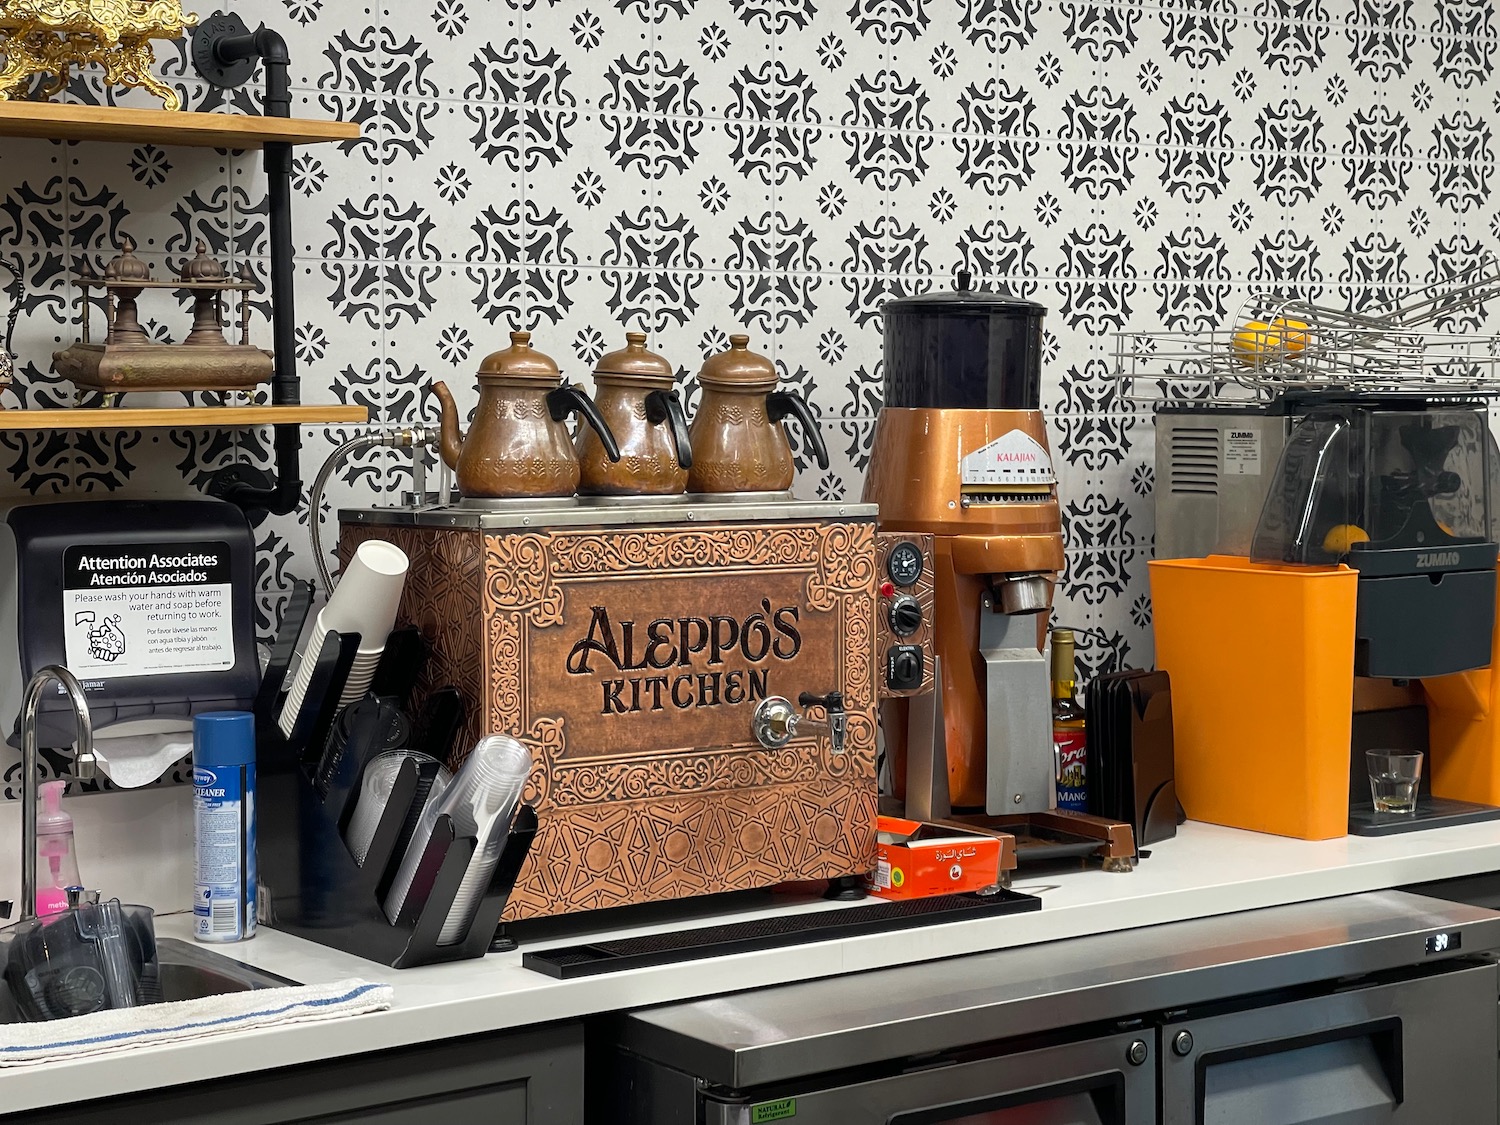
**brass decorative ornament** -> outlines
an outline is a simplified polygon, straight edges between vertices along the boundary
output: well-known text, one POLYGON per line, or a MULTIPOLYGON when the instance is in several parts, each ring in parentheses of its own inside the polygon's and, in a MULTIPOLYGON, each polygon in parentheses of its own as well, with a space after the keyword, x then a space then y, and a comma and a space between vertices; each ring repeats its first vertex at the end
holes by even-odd
POLYGON ((52 98, 68 86, 71 68, 92 64, 103 66, 105 81, 112 86, 141 87, 161 98, 167 111, 181 109, 180 96, 152 73, 154 39, 175 40, 198 21, 195 14, 183 12, 179 0, 0 0, 0 52, 5 56, 0 75, 0 101, 20 96, 35 75, 52 75, 42 94, 52 98))
POLYGON ((222 264, 210 257, 201 238, 195 244, 196 257, 183 260, 173 280, 153 279, 147 264, 135 255, 136 243, 127 235, 121 238, 120 251, 98 275, 85 264, 72 278, 80 290, 80 339, 64 350, 54 352, 52 370, 82 388, 113 393, 136 391, 248 391, 271 378, 274 368, 272 354, 250 342, 250 296, 260 288, 247 262, 231 277, 222 264), (192 300, 192 327, 179 343, 170 342, 161 331, 149 332, 139 321, 138 301, 145 292, 162 290, 185 295, 192 300), (96 290, 104 296, 105 334, 101 343, 91 339, 90 313, 96 290), (239 295, 238 341, 233 343, 225 337, 227 293, 239 295))

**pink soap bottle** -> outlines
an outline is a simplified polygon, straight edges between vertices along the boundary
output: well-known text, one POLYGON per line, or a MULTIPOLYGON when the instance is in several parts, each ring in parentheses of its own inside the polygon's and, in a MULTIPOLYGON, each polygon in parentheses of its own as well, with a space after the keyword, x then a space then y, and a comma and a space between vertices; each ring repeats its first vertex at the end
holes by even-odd
POLYGON ((38 847, 37 867, 38 881, 36 909, 40 917, 66 910, 68 905, 65 887, 82 885, 78 867, 72 817, 62 810, 61 803, 66 781, 56 780, 40 784, 39 789, 41 804, 37 817, 38 847))

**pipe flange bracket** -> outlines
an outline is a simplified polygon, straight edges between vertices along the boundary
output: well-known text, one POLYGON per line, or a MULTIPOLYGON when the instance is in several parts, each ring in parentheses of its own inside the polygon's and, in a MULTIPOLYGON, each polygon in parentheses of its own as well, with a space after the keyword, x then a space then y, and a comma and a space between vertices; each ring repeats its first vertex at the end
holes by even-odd
POLYGON ((254 72, 257 62, 255 57, 240 58, 228 63, 222 61, 218 49, 219 44, 226 39, 247 37, 253 34, 234 12, 220 12, 208 17, 192 30, 191 55, 193 64, 199 75, 210 84, 222 88, 236 88, 245 84, 254 72))

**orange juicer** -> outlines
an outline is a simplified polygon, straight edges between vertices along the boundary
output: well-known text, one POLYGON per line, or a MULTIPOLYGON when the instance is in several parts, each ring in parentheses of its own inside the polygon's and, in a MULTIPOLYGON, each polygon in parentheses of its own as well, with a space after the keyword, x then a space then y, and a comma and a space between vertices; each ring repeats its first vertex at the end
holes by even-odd
MULTIPOLYGON (((1500 465, 1484 405, 1471 399, 1341 392, 1307 396, 1283 412, 1294 419, 1274 471, 1265 478, 1257 523, 1242 501, 1213 513, 1221 542, 1246 543, 1249 552, 1160 560, 1150 564, 1158 663, 1172 678, 1177 785, 1182 805, 1193 819, 1308 839, 1391 833, 1500 817, 1500 694, 1495 681, 1497 514, 1492 493, 1500 465), (1383 813, 1372 807, 1365 750, 1423 753, 1426 763, 1414 813, 1383 813)), ((1199 472, 1191 479, 1194 503, 1217 494, 1199 472)), ((1213 435, 1216 416, 1206 412, 1194 421, 1200 433, 1213 435)), ((1236 434, 1254 432, 1236 418, 1236 434)))

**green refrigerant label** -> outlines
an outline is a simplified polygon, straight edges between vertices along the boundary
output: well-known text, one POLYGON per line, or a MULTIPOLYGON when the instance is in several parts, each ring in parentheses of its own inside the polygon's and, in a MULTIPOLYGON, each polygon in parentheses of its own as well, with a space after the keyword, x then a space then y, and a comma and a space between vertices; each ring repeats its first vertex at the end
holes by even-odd
POLYGON ((752 1125, 783 1120, 794 1117, 796 1113, 796 1101, 793 1097, 773 1102, 759 1104, 752 1107, 751 1121, 752 1125))

